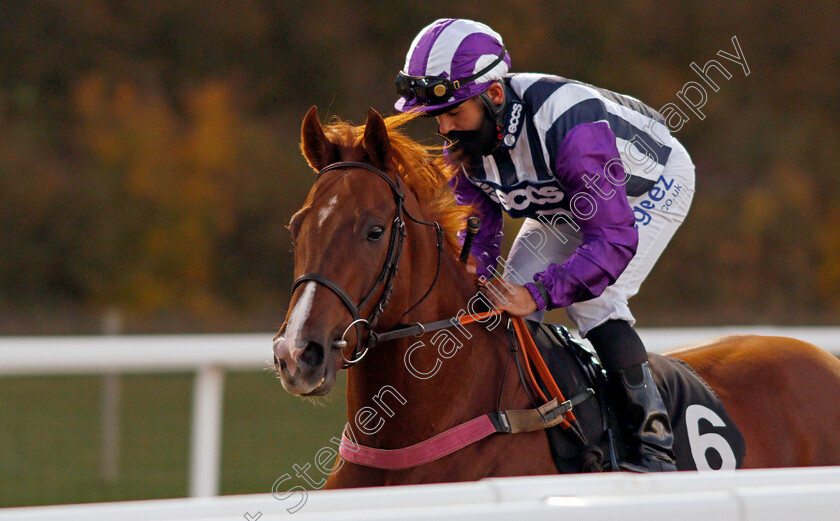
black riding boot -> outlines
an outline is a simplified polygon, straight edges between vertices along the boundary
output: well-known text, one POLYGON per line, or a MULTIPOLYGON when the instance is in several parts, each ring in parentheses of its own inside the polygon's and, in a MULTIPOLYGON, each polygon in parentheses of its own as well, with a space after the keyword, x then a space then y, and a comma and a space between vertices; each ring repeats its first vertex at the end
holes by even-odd
POLYGON ((666 408, 653 379, 646 350, 639 336, 628 322, 620 320, 610 320, 592 329, 587 335, 609 375, 612 399, 616 405, 618 417, 625 433, 629 435, 632 447, 637 456, 619 466, 624 470, 643 472, 676 470, 673 449, 673 434, 666 408))
POLYGON ((673 449, 674 437, 666 408, 654 381, 648 361, 621 371, 613 375, 611 381, 616 388, 614 395, 620 400, 618 415, 630 435, 634 438, 632 442, 637 446, 637 461, 624 461, 620 466, 622 470, 639 472, 676 471, 673 449))

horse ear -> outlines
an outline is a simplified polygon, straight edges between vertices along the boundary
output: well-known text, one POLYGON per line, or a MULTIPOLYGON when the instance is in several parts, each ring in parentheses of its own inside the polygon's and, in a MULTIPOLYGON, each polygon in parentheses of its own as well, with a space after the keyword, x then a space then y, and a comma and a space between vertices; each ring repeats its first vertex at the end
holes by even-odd
POLYGON ((326 136, 319 120, 316 106, 312 106, 307 113, 303 120, 301 132, 301 150, 309 165, 317 172, 338 160, 338 149, 326 136))
POLYGON ((364 139, 364 147, 368 157, 373 165, 382 170, 387 170, 388 164, 391 158, 391 146, 386 126, 382 117, 375 109, 369 107, 367 121, 365 126, 364 139))

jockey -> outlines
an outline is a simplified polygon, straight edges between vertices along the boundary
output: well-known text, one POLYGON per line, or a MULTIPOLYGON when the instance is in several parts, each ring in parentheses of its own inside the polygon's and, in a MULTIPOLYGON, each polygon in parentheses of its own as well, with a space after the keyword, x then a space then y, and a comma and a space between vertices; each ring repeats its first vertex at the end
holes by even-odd
POLYGON ((628 305, 686 215, 694 193, 694 166, 684 147, 670 134, 662 115, 634 98, 557 76, 528 73, 507 74, 511 62, 500 35, 484 24, 464 19, 440 19, 421 30, 409 47, 404 68, 396 78, 398 112, 418 111, 437 118, 439 132, 447 141, 445 153, 461 170, 450 182, 459 205, 471 205, 483 222, 474 242, 474 269, 482 280, 490 279, 501 260, 507 284, 495 281, 505 300, 487 292, 492 303, 510 314, 540 321, 546 310, 563 307, 595 349, 609 375, 621 419, 638 452, 620 466, 636 472, 675 470, 672 430, 665 406, 653 379, 645 347, 632 326, 636 323, 628 305), (500 254, 504 211, 514 218, 526 217, 505 263, 500 254))

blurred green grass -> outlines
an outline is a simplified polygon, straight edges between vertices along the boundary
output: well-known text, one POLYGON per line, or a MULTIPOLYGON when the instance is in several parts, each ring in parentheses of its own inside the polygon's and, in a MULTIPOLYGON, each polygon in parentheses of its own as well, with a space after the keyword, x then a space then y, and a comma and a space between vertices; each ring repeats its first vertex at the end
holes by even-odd
MULTIPOLYGON (((120 425, 119 474, 115 480, 107 480, 101 476, 101 424, 100 411, 102 376, 0 377, 0 507, 179 497, 187 496, 192 374, 163 375, 121 375, 120 380, 120 425)), ((331 437, 339 437, 345 420, 345 381, 343 373, 330 396, 317 402, 292 396, 285 392, 272 372, 228 372, 225 379, 223 449, 220 490, 221 494, 268 493, 277 478, 287 473, 294 479, 283 484, 286 489, 306 483, 294 475, 293 465, 311 463, 316 452, 328 444, 331 437)))

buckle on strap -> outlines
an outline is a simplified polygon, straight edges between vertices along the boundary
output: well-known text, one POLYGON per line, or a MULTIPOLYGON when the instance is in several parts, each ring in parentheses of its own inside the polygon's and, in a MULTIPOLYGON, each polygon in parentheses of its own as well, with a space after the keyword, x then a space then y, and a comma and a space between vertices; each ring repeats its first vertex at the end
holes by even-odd
POLYGON ((591 388, 587 388, 586 390, 574 396, 570 399, 563 402, 558 405, 556 403, 556 398, 540 407, 536 408, 547 423, 561 415, 563 417, 571 411, 572 411, 573 407, 594 396, 596 392, 591 388))
POLYGON ((505 433, 511 433, 512 431, 511 425, 508 416, 507 411, 498 411, 497 415, 499 426, 500 427, 499 431, 505 433))
POLYGON ((547 425, 553 425, 552 421, 558 418, 563 419, 569 411, 571 411, 573 406, 571 399, 558 404, 556 397, 549 402, 537 408, 538 411, 547 425))
POLYGON ((495 412, 497 432, 510 433, 527 432, 551 428, 561 423, 575 406, 596 395, 592 388, 587 388, 586 390, 559 404, 556 398, 535 409, 519 410, 504 410, 495 412))

